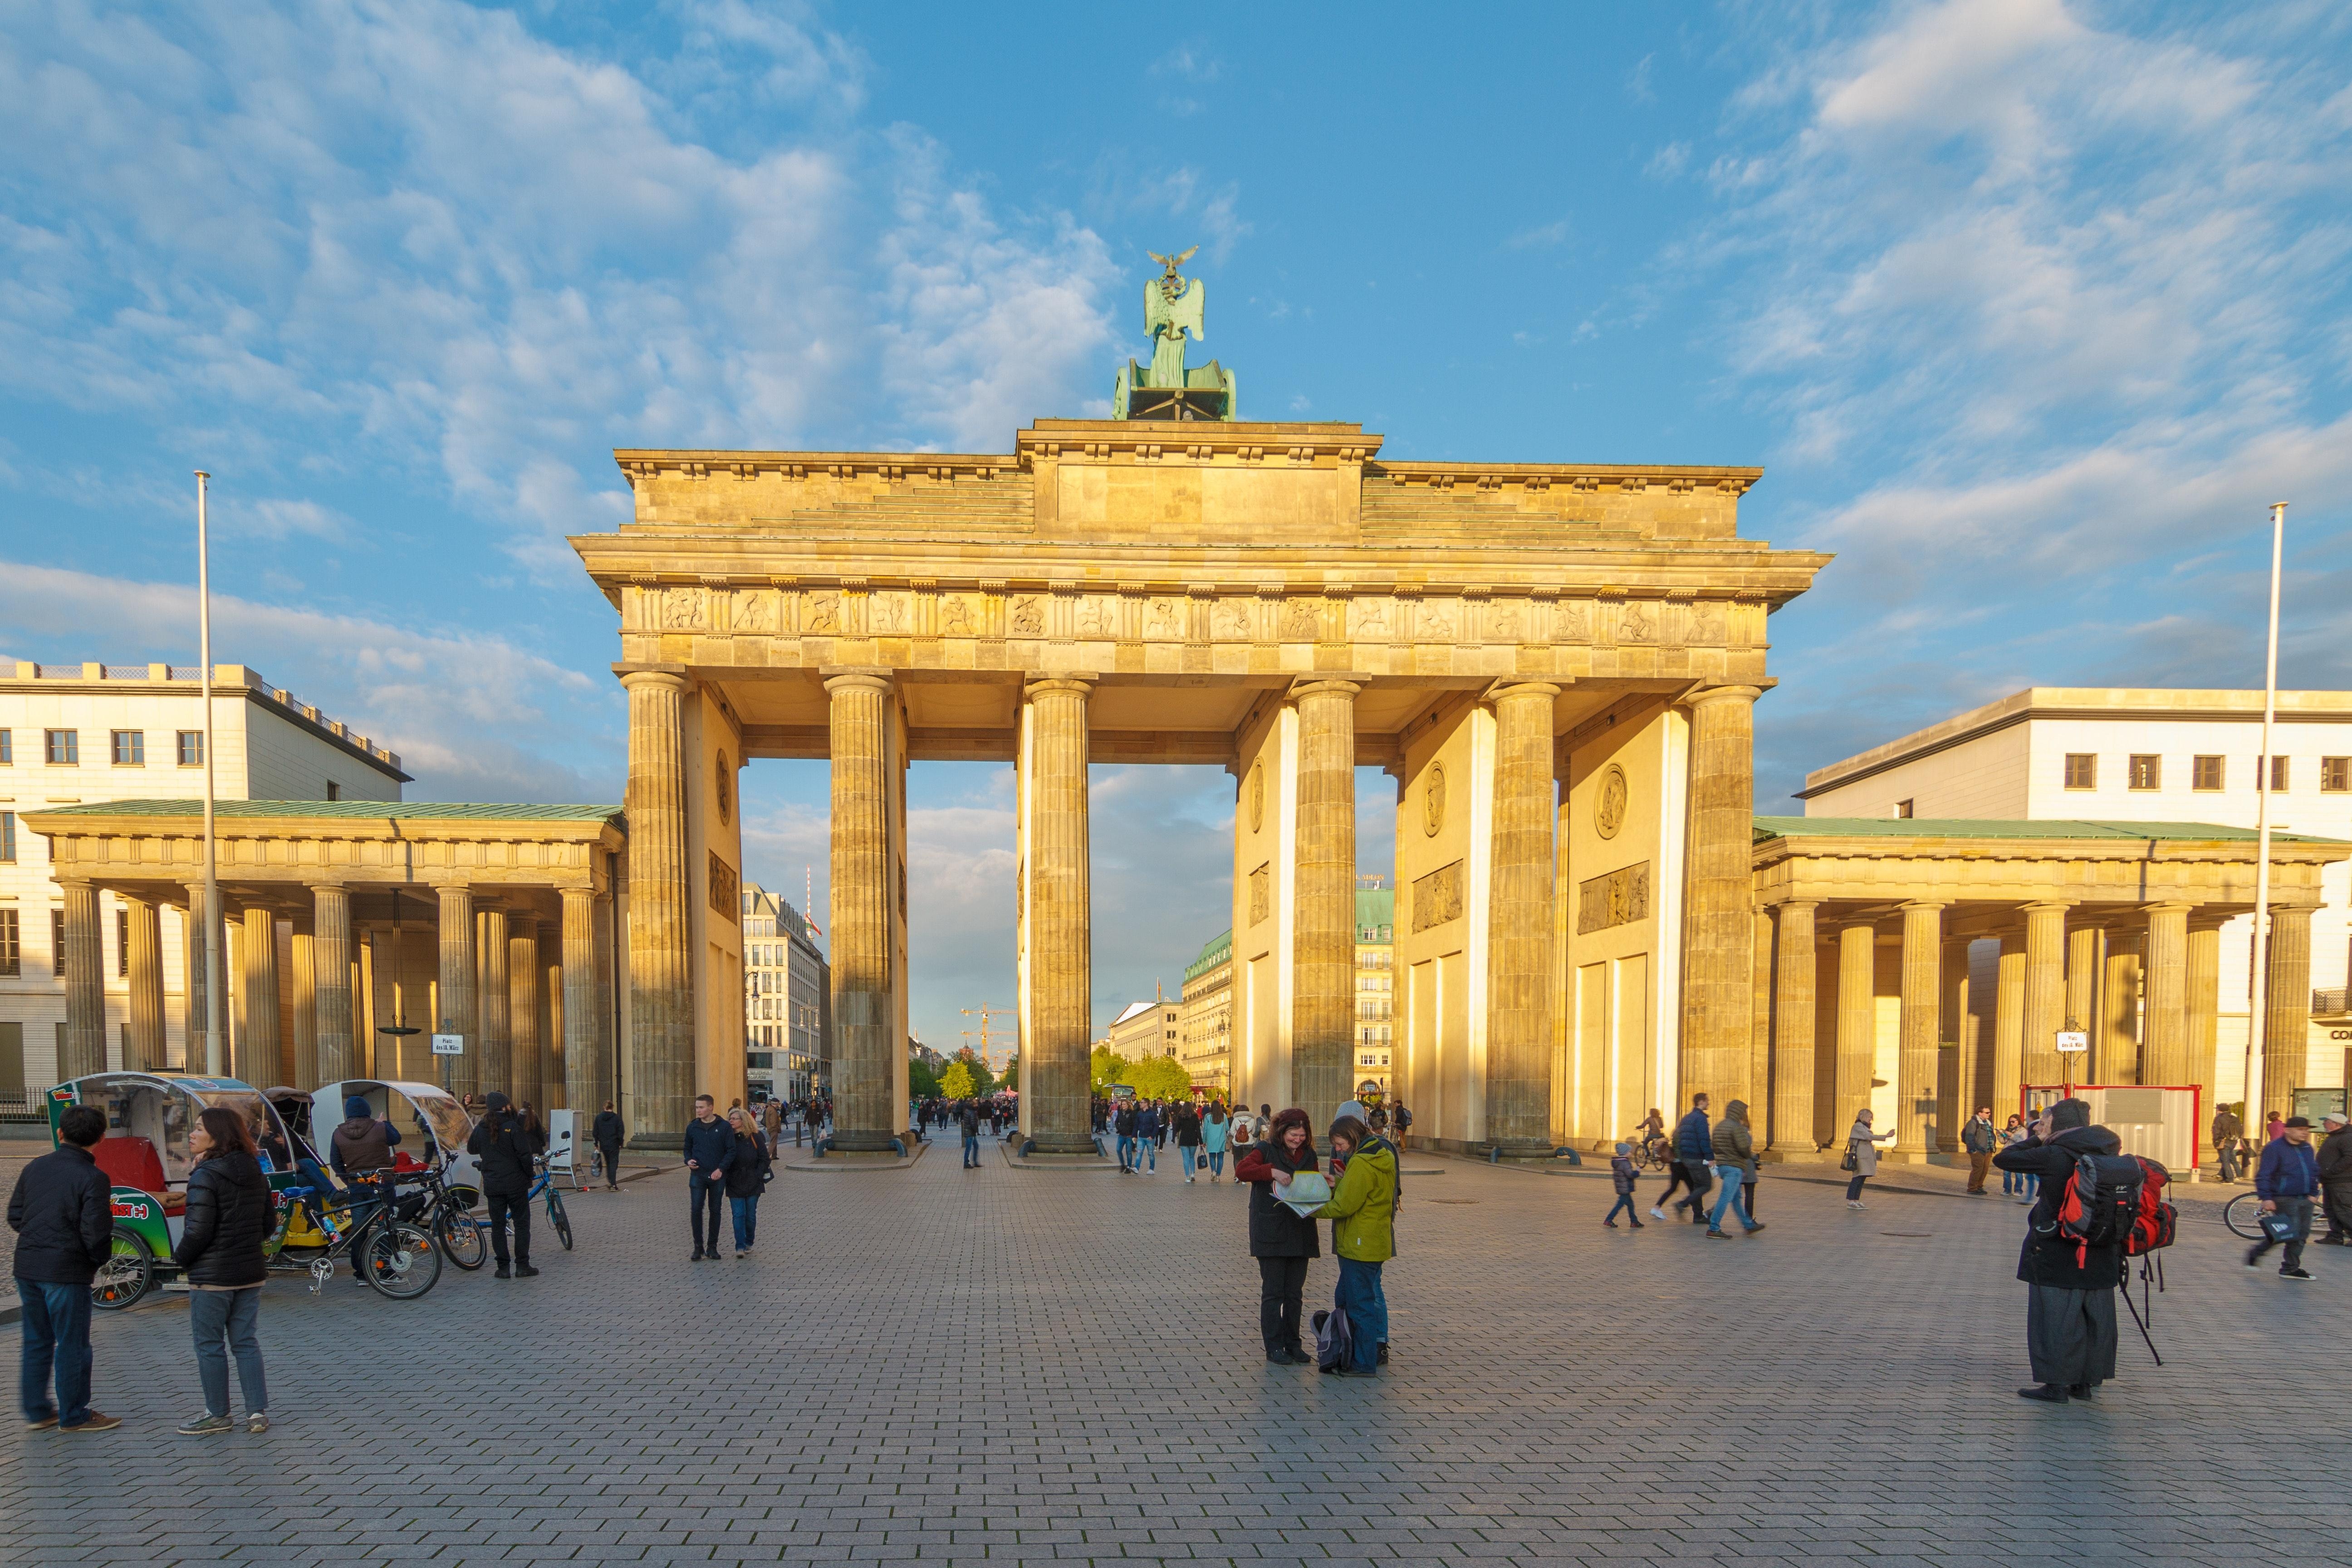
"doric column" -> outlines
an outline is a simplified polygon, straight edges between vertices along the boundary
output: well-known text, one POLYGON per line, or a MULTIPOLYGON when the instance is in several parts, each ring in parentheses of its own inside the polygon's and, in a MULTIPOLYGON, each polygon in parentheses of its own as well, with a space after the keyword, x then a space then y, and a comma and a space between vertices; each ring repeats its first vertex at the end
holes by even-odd
POLYGON ((597 1079, 599 1005, 596 993, 595 923, 599 915, 597 895, 589 888, 566 888, 562 893, 563 1067, 567 1104, 575 1111, 591 1118, 601 1110, 604 1097, 597 1079))
POLYGON ((324 1081, 318 1073, 316 948, 314 933, 297 925, 293 930, 288 956, 290 971, 289 976, 292 1014, 289 1023, 293 1063, 291 1083, 296 1086, 313 1086, 324 1081))
POLYGON ((246 910, 241 946, 244 1028, 238 1040, 236 1076, 256 1088, 266 1088, 280 1080, 281 1037, 275 909, 257 905, 246 910))
POLYGON ((228 1073, 226 999, 223 995, 221 1060, 209 1060, 211 1014, 207 999, 208 988, 216 983, 225 989, 228 981, 223 936, 216 910, 209 921, 205 918, 205 884, 200 880, 187 884, 188 915, 184 926, 185 984, 184 989, 185 1011, 184 1068, 190 1072, 220 1076, 228 1073))
POLYGON ((543 1094, 539 1050, 540 977, 536 915, 519 911, 505 915, 509 1050, 509 1093, 519 1103, 529 1102, 543 1120, 547 1105, 543 1094))
POLYGON ((2200 1088, 2199 1124, 2196 1133, 2200 1166, 2210 1166, 2216 1158, 2211 1137, 2211 1120, 2216 1110, 2219 996, 2221 972, 2221 921, 2210 918, 2191 921, 2186 938, 2185 981, 2188 1047, 2193 1079, 2200 1088))
POLYGON ((83 879, 58 877, 64 905, 66 1028, 58 1070, 60 1082, 107 1070, 106 1005, 99 892, 94 883, 83 879))
MULTIPOLYGON (((1832 1141, 1842 1141, 1859 1110, 1869 1106, 1875 1065, 1875 931, 1873 923, 1864 920, 1844 925, 1839 931, 1839 987, 1834 1125, 1831 1131, 1832 1141)), ((1718 1115, 1723 1108, 1717 1103, 1712 1110, 1718 1115)))
POLYGON ((2144 938, 2142 933, 2112 933, 2104 946, 2101 1014, 2094 1039, 2096 1053, 2087 1070, 2097 1075, 2089 1081, 2128 1084, 2141 1081, 2141 999, 2144 938))
POLYGON ((679 674, 642 670, 623 678, 629 695, 628 860, 628 978, 631 1012, 629 1098, 626 1118, 633 1140, 667 1143, 678 1138, 689 1115, 696 1063, 690 941, 690 880, 687 855, 687 789, 682 711, 687 682, 679 674))
POLYGON ((1916 900, 1903 904, 1900 1051, 1897 1079, 1897 1152, 1920 1157, 1938 1151, 1940 1130, 1935 1124, 1942 1005, 1942 903, 1916 900))
POLYGON ((2193 906, 2186 902, 2167 902, 2152 906, 2147 910, 2147 1013, 2145 1040, 2137 1082, 2148 1085, 2177 1086, 2193 1082, 2189 1053, 2188 1009, 2188 921, 2193 906))
POLYGON ((123 1069, 152 1072, 166 1066, 166 1036, 162 932, 159 904, 151 899, 122 898, 127 915, 128 1028, 123 1069))
POLYGON ((476 997, 475 919, 471 889, 444 886, 438 889, 438 1017, 430 1021, 428 1033, 456 1033, 465 1037, 463 1054, 442 1060, 448 1088, 460 1097, 480 1093, 483 1084, 476 997))
POLYGON ((2023 933, 2012 931, 2001 934, 1998 969, 1991 1090, 1997 1124, 2005 1124, 2006 1115, 2021 1110, 2027 953, 2023 933))
POLYGON ((885 1151, 900 1132, 907 1107, 895 1104, 893 1054, 904 1053, 905 1042, 893 1039, 890 907, 893 876, 889 838, 887 727, 893 686, 887 675, 852 674, 829 678, 832 804, 832 961, 838 1055, 835 1088, 835 1147, 844 1150, 885 1151))
POLYGON ((2310 936, 2313 910, 2307 907, 2273 907, 2271 916, 2261 1080, 2262 1105, 2249 1105, 2246 1120, 2249 1129, 2258 1129, 2270 1109, 2277 1109, 2283 1117, 2294 1115, 2294 1093, 2303 1086, 2307 1064, 2310 992, 2310 936))
POLYGON ((339 884, 317 884, 312 887, 313 918, 312 958, 314 972, 316 1078, 303 1079, 299 1088, 361 1076, 352 984, 352 954, 349 889, 339 884))
POLYGON ((1685 1101, 1696 1092, 1708 1092, 1717 1117, 1729 1098, 1747 1098, 1749 1049, 1749 921, 1752 905, 1753 781, 1753 703, 1761 693, 1754 686, 1728 685, 1708 688, 1692 697, 1684 934, 1680 1079, 1685 1101))
MULTIPOLYGON (((1488 1138, 1506 1153, 1549 1154, 1555 1146, 1551 1134, 1556 880, 1554 833, 1559 810, 1553 758, 1556 685, 1532 682, 1502 688, 1492 698, 1496 727, 1493 791, 1486 1092, 1488 1138)), ((1354 687, 1349 687, 1348 725, 1349 942, 1353 928, 1352 706, 1354 687)), ((1752 919, 1747 935, 1741 1012, 1753 1022, 1752 919)), ((1348 958, 1352 988, 1352 944, 1348 958)))
POLYGON ((480 1060, 481 1088, 485 1095, 493 1090, 505 1092, 510 1100, 519 1099, 514 1088, 508 915, 505 909, 493 905, 477 909, 478 1016, 481 1044, 480 1060))
POLYGON ((1816 1051, 1816 979, 1815 903, 1789 901, 1777 907, 1776 994, 1774 1003, 1771 1100, 1768 1122, 1769 1146, 1787 1157, 1801 1157, 1816 1152, 1822 1141, 1815 1124, 1814 1068, 1816 1051))
POLYGON ((1029 777, 1023 782, 1027 804, 1025 889, 1029 1017, 1024 1018, 1022 1086, 1026 1131, 1041 1152, 1090 1152, 1091 930, 1088 770, 1088 680, 1054 678, 1026 684, 1029 777))
MULTIPOLYGON (((1350 1099, 1353 1080, 1355 827, 1354 806, 1354 699, 1361 687, 1349 680, 1303 681, 1291 691, 1298 722, 1297 809, 1294 859, 1293 997, 1293 1091, 1295 1102, 1307 1110, 1319 1141, 1340 1104, 1350 1099)), ((1548 1101, 1538 1112, 1548 1119, 1548 1101)))
POLYGON ((2065 988, 2065 916, 2071 905, 2059 900, 2026 904, 2026 963, 2021 1065, 2027 1082, 2040 1084, 2058 1083, 2061 1070, 2055 1047, 2055 1035, 2064 1023, 2065 988))

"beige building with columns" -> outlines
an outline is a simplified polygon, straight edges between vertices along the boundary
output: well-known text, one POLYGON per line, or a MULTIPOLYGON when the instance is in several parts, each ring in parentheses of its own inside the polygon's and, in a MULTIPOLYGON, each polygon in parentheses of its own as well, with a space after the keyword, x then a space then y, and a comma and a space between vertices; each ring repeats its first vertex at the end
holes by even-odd
POLYGON ((621 450, 635 509, 618 532, 572 541, 619 618, 619 674, 630 697, 629 869, 632 1121, 675 1129, 696 1076, 740 1079, 737 773, 748 757, 829 757, 833 765, 833 945, 838 1147, 877 1151, 905 1131, 905 769, 924 759, 1009 760, 1016 767, 1016 939, 1025 1129, 1040 1152, 1088 1150, 1087 1056, 1091 1017, 1087 768, 1094 761, 1217 763, 1237 781, 1231 1068, 1236 1096, 1330 1114, 1350 1091, 1355 1037, 1355 767, 1381 765, 1398 780, 1396 1071, 1422 1132, 1443 1143, 1546 1152, 1562 1132, 1568 1030, 1656 1093, 1747 1088, 1750 1050, 1752 704, 1768 685, 1766 616, 1807 587, 1827 558, 1739 538, 1736 512, 1757 468, 1398 461, 1358 425, 1039 420, 1002 454, 621 450))

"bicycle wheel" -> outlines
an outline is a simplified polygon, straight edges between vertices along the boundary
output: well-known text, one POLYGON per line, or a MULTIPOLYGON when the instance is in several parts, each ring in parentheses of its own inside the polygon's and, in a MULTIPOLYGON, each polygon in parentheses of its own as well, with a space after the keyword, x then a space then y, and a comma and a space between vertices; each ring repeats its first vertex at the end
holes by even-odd
POLYGON ((2237 1235, 2247 1239, 2259 1241, 2265 1237, 2259 1222, 2261 1199, 2250 1191, 2232 1197, 2224 1207, 2223 1217, 2228 1228, 2237 1235))
POLYGON ((430 1290, 441 1273, 442 1254, 425 1231, 410 1223, 373 1226, 361 1247, 358 1267, 369 1284, 381 1293, 394 1300, 415 1300, 430 1290))
POLYGON ((446 1204, 436 1209, 433 1232, 446 1259, 460 1269, 469 1271, 479 1269, 488 1259, 488 1249, 481 1230, 471 1217, 446 1204))
POLYGON ((551 1185, 547 1194, 547 1209, 549 1219, 566 1251, 572 1250, 573 1246, 572 1234, 560 1192, 551 1185))

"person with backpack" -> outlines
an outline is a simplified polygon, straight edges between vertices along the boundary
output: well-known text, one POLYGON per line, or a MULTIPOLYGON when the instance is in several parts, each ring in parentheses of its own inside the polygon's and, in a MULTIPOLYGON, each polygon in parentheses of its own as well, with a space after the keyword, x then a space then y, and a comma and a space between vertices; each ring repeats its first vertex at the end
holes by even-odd
POLYGON ((1883 1134, 1874 1133, 1872 1127, 1874 1111, 1864 1106, 1856 1111, 1856 1120, 1850 1130, 1844 1168, 1852 1173, 1846 1192, 1847 1206, 1859 1210, 1866 1206, 1861 1195, 1867 1180, 1875 1173, 1878 1156, 1877 1143, 1893 1139, 1896 1135, 1892 1131, 1883 1134))
POLYGON ((2264 1147, 2254 1179, 2263 1215, 2284 1215, 2288 1223, 2284 1236, 2272 1236, 2270 1224, 2264 1223, 2265 1237, 2246 1254, 2246 1267, 2254 1268, 2272 1247, 2284 1241, 2285 1251, 2280 1277, 2305 1282, 2315 1278, 2301 1267, 2303 1252, 2309 1235, 2314 1200, 2320 1189, 2317 1157, 2310 1143, 2311 1126, 2307 1117, 2294 1116, 2283 1122, 2280 1136, 2264 1147))
POLYGON ((1604 1217, 1603 1224, 1610 1228, 1616 1228, 1615 1215, 1622 1209, 1632 1228, 1646 1228, 1639 1218, 1633 1197, 1638 1176, 1632 1156, 1633 1145, 1627 1142, 1618 1142, 1611 1162, 1611 1171, 1616 1201, 1604 1217))
POLYGON ((1396 1154, 1385 1140, 1373 1140, 1364 1121, 1345 1115, 1333 1122, 1328 1136, 1335 1162, 1344 1160, 1344 1167, 1330 1197, 1309 1219, 1331 1218, 1339 1273, 1338 1305, 1348 1316, 1349 1359, 1329 1369, 1340 1375, 1377 1376, 1381 1352, 1390 1336, 1381 1276, 1383 1263, 1393 1255, 1393 1216, 1398 1189, 1396 1154))
POLYGON ((1265 1136, 1241 1157, 1236 1172, 1252 1188, 1247 1219, 1250 1254, 1257 1260, 1261 1276, 1261 1332, 1266 1361, 1279 1364, 1311 1364, 1314 1359, 1304 1350, 1302 1339, 1303 1289, 1310 1260, 1320 1256, 1319 1227, 1313 1219, 1302 1216, 1281 1199, 1296 1173, 1318 1170, 1307 1111, 1290 1107, 1268 1122, 1265 1136))
POLYGON ((1992 1124, 1990 1106, 1983 1106, 1964 1124, 1961 1134, 1962 1148, 1969 1157, 1969 1177, 1966 1190, 1969 1195, 1989 1195, 1986 1185, 1991 1157, 2000 1139, 1992 1124))
MULTIPOLYGON (((2042 1177, 2016 1276, 2028 1286, 2027 1331, 2029 1358, 2036 1385, 2017 1390, 2021 1398, 2053 1404, 2093 1397, 2099 1384, 2115 1377, 2118 1340, 2115 1292, 2124 1282, 2125 1235, 2109 1229, 2079 1238, 2062 1232, 2061 1218, 2073 1206, 2079 1169, 2091 1155, 2093 1164, 2120 1156, 2121 1142, 2112 1131, 2090 1122, 2088 1102, 2069 1097, 2048 1107, 2027 1130, 2024 1139, 1997 1152, 1993 1163, 2004 1171, 2031 1172, 2042 1177)), ((2132 1163, 2135 1188, 2139 1166, 2132 1163)))

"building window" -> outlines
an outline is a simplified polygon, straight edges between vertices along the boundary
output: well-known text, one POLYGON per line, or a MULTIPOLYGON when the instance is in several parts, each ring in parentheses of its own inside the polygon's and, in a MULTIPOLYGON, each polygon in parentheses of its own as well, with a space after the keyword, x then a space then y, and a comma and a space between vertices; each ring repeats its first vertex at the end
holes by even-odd
POLYGON ((0 765, 13 764, 13 735, 11 730, 0 727, 0 765))
POLYGON ((0 863, 12 863, 16 859, 16 814, 12 812, 0 812, 0 863))
POLYGON ((2096 756, 2089 753, 2067 753, 2064 757, 2064 773, 2063 787, 2069 790, 2091 790, 2096 788, 2096 756))
POLYGON ((2321 775, 2320 789, 2327 793, 2340 793, 2352 792, 2352 757, 2326 757, 2320 760, 2321 775))
POLYGON ((78 730, 45 730, 45 748, 47 762, 54 765, 78 765, 78 730))
POLYGON ((16 977, 20 973, 20 938, 19 911, 14 908, 0 908, 0 976, 16 977))
POLYGON ((178 765, 185 767, 202 766, 204 732, 200 731, 179 731, 176 734, 176 753, 178 765))
POLYGON ((143 731, 110 731, 110 756, 114 765, 144 765, 143 731))
POLYGON ((2156 791, 2161 788, 2161 758, 2157 754, 2133 753, 2127 757, 2127 789, 2134 791, 2156 791))
POLYGON ((1915 818, 1915 800, 1906 799, 1895 803, 1894 813, 1895 818, 1906 820, 1915 818))
POLYGON ((325 787, 325 799, 330 802, 336 802, 340 800, 340 784, 336 781, 327 780, 325 787))
POLYGON ((2199 755, 2192 758, 2192 789, 2199 791, 2220 791, 2225 788, 2225 759, 2219 755, 2199 755))
MULTIPOLYGON (((2285 792, 2290 788, 2289 757, 2273 755, 2269 758, 2269 778, 2268 790, 2273 793, 2285 792)), ((2261 780, 2263 770, 2258 760, 2256 771, 2257 781, 2261 780)))
POLYGON ((63 977, 66 973, 66 918, 62 910, 52 910, 52 952, 53 977, 63 977))

